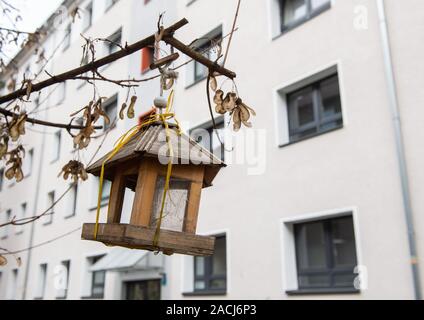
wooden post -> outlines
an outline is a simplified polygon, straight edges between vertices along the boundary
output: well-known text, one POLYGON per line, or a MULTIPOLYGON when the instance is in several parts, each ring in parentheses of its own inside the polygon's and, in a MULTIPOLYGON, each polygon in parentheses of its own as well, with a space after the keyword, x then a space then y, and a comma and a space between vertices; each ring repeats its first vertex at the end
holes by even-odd
POLYGON ((152 211, 153 199, 155 191, 157 172, 152 165, 151 160, 145 160, 139 166, 137 183, 135 191, 135 194, 131 216, 130 224, 132 225, 148 227, 150 223, 151 215, 152 211))
POLYGON ((109 209, 107 219, 107 223, 120 223, 121 215, 125 192, 125 177, 121 170, 117 170, 115 174, 114 179, 112 183, 111 192, 109 202, 109 209))

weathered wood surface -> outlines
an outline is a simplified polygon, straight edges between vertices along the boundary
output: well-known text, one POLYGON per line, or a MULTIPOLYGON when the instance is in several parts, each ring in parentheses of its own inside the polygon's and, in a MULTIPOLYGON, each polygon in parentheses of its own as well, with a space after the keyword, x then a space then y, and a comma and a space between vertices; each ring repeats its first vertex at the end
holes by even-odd
MULTIPOLYGON (((153 241, 155 233, 155 228, 149 228, 138 226, 134 226, 126 224, 99 224, 97 239, 96 241, 102 242, 108 245, 113 245, 136 249, 140 249, 152 251, 161 251, 167 254, 171 254, 176 253, 197 256, 205 256, 212 255, 214 251, 215 237, 203 236, 166 230, 161 230, 158 243, 158 248, 153 246, 153 241)), ((82 234, 81 236, 83 240, 94 240, 94 233, 95 223, 83 224, 82 234)))

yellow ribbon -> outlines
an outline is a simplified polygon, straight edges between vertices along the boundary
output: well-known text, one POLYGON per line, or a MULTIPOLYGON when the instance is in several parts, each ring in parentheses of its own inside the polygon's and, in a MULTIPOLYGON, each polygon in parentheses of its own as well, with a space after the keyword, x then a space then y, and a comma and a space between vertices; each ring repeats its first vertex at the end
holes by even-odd
POLYGON ((174 113, 170 113, 174 98, 174 93, 173 89, 168 97, 167 106, 164 114, 155 114, 151 115, 142 123, 132 128, 117 140, 113 149, 108 156, 102 163, 99 182, 98 202, 97 203, 96 221, 94 231, 94 239, 97 239, 98 230, 100 213, 100 209, 102 196, 104 176, 105 166, 106 162, 113 158, 122 147, 131 140, 132 137, 142 129, 160 120, 164 124, 166 136, 166 141, 168 145, 170 158, 168 164, 163 196, 162 197, 161 209, 153 241, 153 246, 157 247, 163 215, 167 193, 168 193, 172 170, 172 160, 174 155, 171 140, 168 122, 166 121, 173 118, 177 125, 178 135, 181 135, 181 129, 178 121, 175 117, 174 113))

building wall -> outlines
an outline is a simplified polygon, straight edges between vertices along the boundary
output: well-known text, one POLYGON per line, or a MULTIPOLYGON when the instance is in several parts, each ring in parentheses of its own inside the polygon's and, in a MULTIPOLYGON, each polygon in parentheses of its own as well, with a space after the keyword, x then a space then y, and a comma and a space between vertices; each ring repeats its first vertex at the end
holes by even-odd
MULTIPOLYGON (((199 217, 198 234, 227 234, 227 294, 222 296, 206 296, 201 298, 250 299, 297 299, 301 298, 362 299, 413 299, 412 278, 399 175, 384 67, 376 4, 370 0, 333 1, 330 9, 283 35, 278 32, 278 0, 243 2, 226 67, 237 72, 236 82, 242 98, 259 114, 253 120, 254 130, 244 130, 225 140, 227 145, 236 147, 233 152, 226 152, 228 167, 222 170, 214 182, 214 186, 203 191, 199 217), (291 261, 290 236, 286 226, 294 221, 347 212, 353 212, 358 260, 367 270, 368 288, 355 294, 293 296, 286 293, 296 281, 291 261), (287 140, 287 124, 283 116, 286 105, 280 94, 284 89, 327 69, 338 70, 344 127, 340 129, 293 144, 281 147, 287 140), (362 30, 353 27, 358 7, 367 9, 368 29, 362 30), (255 146, 248 158, 240 152, 246 146, 255 146)), ((424 174, 421 166, 424 156, 420 143, 424 135, 421 119, 424 113, 417 107, 424 98, 421 92, 423 77, 419 72, 421 45, 417 40, 422 35, 424 24, 420 19, 421 1, 413 0, 414 6, 402 6, 399 1, 387 0, 386 5, 410 182, 419 253, 420 258, 424 253, 420 241, 424 235, 422 216, 424 202, 420 198, 424 183, 424 174)), ((203 36, 222 24, 223 35, 230 33, 236 2, 220 0, 212 2, 203 0, 170 2, 165 0, 143 1, 121 0, 105 13, 103 0, 94 0, 94 25, 85 33, 89 37, 107 37, 122 26, 123 40, 132 43, 154 32, 158 14, 166 9, 165 26, 185 16, 191 22, 176 33, 176 37, 186 43, 203 36)), ((25 143, 35 149, 32 174, 19 184, 6 185, 0 193, 0 213, 11 208, 16 211, 21 202, 28 202, 27 214, 39 213, 45 209, 48 192, 54 190, 59 196, 68 186, 57 175, 64 164, 75 156, 71 153, 72 141, 63 131, 60 160, 51 163, 49 158, 54 130, 48 128, 45 136, 32 131, 24 137, 25 143), (42 170, 40 188, 36 187, 40 161, 42 170)), ((39 264, 48 262, 48 280, 44 299, 55 299, 57 294, 54 287, 55 267, 65 260, 71 260, 69 300, 87 297, 87 257, 107 253, 109 249, 100 244, 80 240, 79 230, 64 238, 32 250, 29 270, 27 299, 36 298, 39 264)), ((10 234, 0 245, 13 250, 28 247, 32 225, 34 229, 33 244, 39 244, 76 229, 83 223, 94 221, 97 195, 95 179, 79 185, 77 216, 65 219, 69 205, 66 199, 56 206, 52 224, 45 226, 42 220, 26 227, 21 235, 10 234)), ((186 131, 210 120, 205 94, 206 81, 190 84, 190 65, 180 69, 176 92, 175 110, 186 131)), ((192 285, 192 258, 180 255, 164 259, 163 271, 168 277, 162 288, 162 299, 191 298, 184 295, 192 285)), ((70 113, 85 104, 92 95, 92 87, 67 81, 65 99, 60 107, 55 108, 55 93, 45 105, 53 108, 39 114, 40 118, 68 123, 70 113)), ((53 74, 72 68, 80 63, 82 41, 79 37, 81 22, 77 22, 74 27, 71 46, 53 60, 48 69, 53 74)), ((119 78, 153 76, 156 71, 140 74, 140 54, 134 54, 103 69, 104 74, 119 78)), ((0 298, 22 298, 28 251, 20 255, 24 264, 20 268, 16 297, 11 296, 13 260, 1 270, 0 298)), ((122 299, 122 282, 126 279, 152 278, 150 273, 136 271, 127 273, 107 272, 105 299, 122 299)), ((158 93, 158 80, 144 83, 135 91, 139 97, 139 112, 147 110, 158 93)), ((134 121, 121 121, 109 135, 101 153, 107 152, 120 135, 134 125, 134 121)), ((98 83, 98 91, 106 97, 117 93, 120 105, 128 92, 110 84, 98 83)), ((59 30, 46 42, 46 47, 54 48, 64 35, 59 30)), ((99 137, 81 158, 87 163, 100 141, 99 137)), ((126 199, 124 212, 129 210, 132 201, 126 199)), ((27 63, 27 56, 21 64, 24 71, 27 63)), ((223 88, 230 89, 232 83, 226 82, 223 88)), ((27 130, 42 130, 36 126, 27 130)))

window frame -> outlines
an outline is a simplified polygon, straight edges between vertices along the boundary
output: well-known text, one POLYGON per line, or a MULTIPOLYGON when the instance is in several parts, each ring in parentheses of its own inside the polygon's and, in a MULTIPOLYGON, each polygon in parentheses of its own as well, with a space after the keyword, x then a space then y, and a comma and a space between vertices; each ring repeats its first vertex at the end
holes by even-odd
MULTIPOLYGON (((103 299, 104 297, 106 281, 106 272, 107 271, 104 270, 100 271, 95 271, 91 272, 91 281, 90 294, 90 298, 103 299), (101 294, 97 293, 93 293, 95 288, 100 288, 100 285, 95 283, 95 275, 97 274, 102 274, 103 278, 103 282, 101 287, 102 291, 102 293, 101 294)), ((89 258, 92 266, 96 263, 106 255, 104 254, 102 255, 94 256, 89 258)))
POLYGON ((122 46, 122 42, 123 30, 121 26, 120 28, 116 30, 113 34, 110 35, 107 39, 109 42, 106 43, 107 47, 107 54, 110 55, 122 49, 116 44, 118 44, 122 46), (119 42, 116 40, 120 40, 119 42))
POLYGON ((297 142, 311 138, 315 136, 330 132, 344 127, 342 104, 339 76, 338 73, 336 73, 320 79, 300 88, 286 94, 287 108, 287 112, 289 135, 289 144, 297 142), (337 82, 339 102, 340 104, 340 112, 329 117, 323 117, 323 106, 321 94, 321 84, 332 79, 335 78, 337 82), (298 120, 298 112, 299 106, 291 102, 291 98, 292 96, 308 89, 311 89, 314 120, 304 125, 299 125, 298 120), (332 122, 337 122, 341 120, 341 124, 338 124, 332 128, 328 129, 322 129, 323 126, 332 122), (305 132, 314 128, 316 131, 310 134, 302 135, 305 132))
MULTIPOLYGON (((23 219, 26 217, 28 208, 28 203, 26 202, 24 202, 20 204, 19 209, 20 210, 19 212, 18 221, 19 219, 23 219)), ((24 230, 24 226, 22 225, 16 225, 15 228, 15 234, 18 235, 23 234, 24 230)))
POLYGON ((106 3, 106 7, 105 12, 107 12, 118 2, 120 1, 118 0, 110 0, 110 1, 109 5, 108 3, 106 3))
POLYGON ((225 124, 225 116, 220 116, 215 119, 216 126, 216 130, 219 131, 221 130, 224 134, 220 137, 223 143, 219 146, 221 153, 219 158, 215 153, 213 147, 213 141, 214 137, 217 139, 215 131, 213 127, 212 121, 208 121, 189 130, 189 137, 198 143, 212 154, 225 163, 226 150, 225 145, 225 135, 224 130, 226 129, 225 124), (195 130, 203 129, 209 133, 209 148, 204 147, 201 142, 197 142, 195 138, 195 130))
MULTIPOLYGON (((2 228, 5 229, 1 231, 3 231, 1 235, 1 240, 6 240, 10 235, 10 225, 7 225, 2 228)), ((5 213, 6 218, 5 223, 7 223, 11 221, 12 216, 13 212, 12 209, 7 209, 5 213)))
POLYGON ((113 122, 118 118, 118 93, 117 93, 113 95, 104 102, 102 107, 103 107, 104 112, 107 114, 110 120, 110 124, 108 125, 104 124, 103 127, 104 132, 106 132, 108 130, 114 130, 112 129, 116 128, 116 123, 113 122), (114 120, 108 112, 107 109, 111 107, 113 105, 115 105, 116 113, 115 111, 114 120))
MULTIPOLYGON (((210 49, 202 53, 206 48, 212 49, 212 45, 214 41, 222 41, 223 37, 223 28, 222 23, 202 37, 195 41, 191 46, 193 50, 205 56, 210 59, 210 49)), ((187 78, 186 89, 187 89, 201 82, 207 78, 208 74, 206 66, 206 73, 201 76, 196 76, 197 69, 201 67, 199 62, 193 60, 188 66, 187 71, 187 78)))
POLYGON ((3 191, 4 185, 4 175, 5 171, 4 168, 1 168, 0 171, 0 192, 3 191))
MULTIPOLYGON (((318 220, 295 223, 293 226, 295 249, 296 263, 296 273, 299 291, 306 290, 356 290, 352 281, 352 286, 335 285, 334 278, 337 275, 348 275, 352 274, 353 280, 355 276, 354 270, 358 263, 355 229, 354 219, 352 215, 346 215, 344 216, 328 217, 318 220), (321 268, 301 268, 299 261, 299 233, 298 229, 302 226, 313 223, 323 223, 325 244, 325 260, 326 266, 321 268), (332 228, 332 221, 340 219, 345 219, 350 218, 351 220, 354 238, 354 245, 355 245, 353 253, 356 262, 351 266, 341 267, 336 267, 334 263, 334 248, 332 228), (328 276, 330 280, 330 286, 301 286, 299 278, 303 276, 308 276, 310 275, 321 275, 328 276)), ((308 248, 302 248, 302 250, 308 250, 308 248)))
POLYGON ((315 9, 312 9, 312 5, 311 0, 304 0, 306 3, 306 12, 305 16, 299 19, 293 21, 289 24, 285 25, 284 21, 285 7, 286 2, 291 0, 278 0, 278 3, 280 11, 279 13, 280 17, 280 29, 281 35, 293 29, 314 18, 332 7, 332 0, 330 0, 326 3, 315 9))
POLYGON ((63 52, 67 50, 70 46, 72 41, 72 23, 68 23, 65 29, 65 35, 63 47, 63 52))
POLYGON ((220 238, 225 238, 225 252, 226 266, 225 275, 217 275, 213 276, 212 274, 213 256, 199 257, 194 257, 193 262, 194 266, 193 267, 193 294, 223 294, 227 292, 228 286, 228 274, 227 251, 228 243, 226 234, 223 234, 215 236, 216 240, 220 238), (216 289, 210 287, 210 282, 214 280, 225 280, 225 287, 216 289), (196 259, 204 259, 203 276, 197 276, 197 266, 196 259), (196 289, 194 284, 198 281, 204 281, 205 285, 205 289, 196 289))
POLYGON ((67 260, 62 260, 60 264, 66 268, 66 273, 67 271, 66 278, 66 287, 65 289, 61 289, 59 293, 56 294, 56 299, 59 300, 63 300, 67 299, 69 291, 70 278, 71 264, 71 260, 69 259, 67 260))
POLYGON ((38 265, 39 269, 39 276, 38 278, 39 282, 37 284, 37 293, 34 297, 35 300, 43 300, 45 295, 47 282, 48 264, 49 263, 41 263, 38 265))
POLYGON ((83 32, 87 31, 92 26, 93 22, 93 15, 94 9, 93 11, 94 6, 93 5, 93 1, 90 2, 90 3, 85 6, 85 10, 86 14, 90 14, 87 16, 85 14, 83 24, 83 32), (86 22, 85 18, 88 18, 88 22, 86 22))
POLYGON ((70 212, 63 218, 68 219, 73 217, 77 215, 77 210, 78 192, 78 184, 74 184, 76 185, 70 185, 71 188, 70 193, 71 191, 70 195, 73 197, 69 200, 71 200, 69 204, 71 208, 71 212, 70 212))
POLYGON ((54 208, 54 204, 56 200, 56 194, 54 190, 51 191, 47 193, 47 197, 48 205, 49 207, 53 205, 53 206, 48 212, 45 217, 49 218, 48 220, 43 222, 44 227, 45 226, 50 225, 53 223, 54 208), (50 203, 51 198, 53 201, 50 203))
POLYGON ((56 154, 52 155, 51 163, 55 163, 56 162, 60 159, 62 142, 62 133, 60 129, 53 134, 55 140, 54 142, 57 148, 55 151, 56 151, 56 154))

